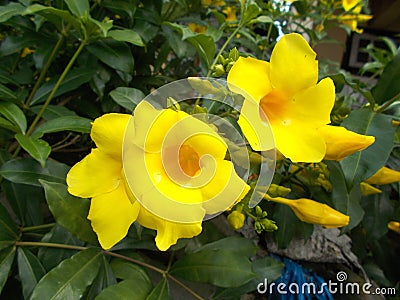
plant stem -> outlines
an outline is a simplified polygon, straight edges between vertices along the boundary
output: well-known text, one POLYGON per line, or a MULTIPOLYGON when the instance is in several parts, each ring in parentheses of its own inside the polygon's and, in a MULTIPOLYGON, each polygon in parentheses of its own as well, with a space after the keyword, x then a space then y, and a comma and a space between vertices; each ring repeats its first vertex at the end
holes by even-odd
POLYGON ((50 103, 61 84, 64 79, 76 60, 79 55, 85 46, 86 44, 86 40, 83 40, 76 51, 66 67, 56 83, 54 87, 49 95, 46 100, 41 109, 36 116, 29 128, 26 134, 27 136, 31 135, 36 125, 39 121, 41 119, 42 115, 47 107, 50 103))
POLYGON ((23 246, 42 247, 58 248, 62 249, 81 250, 85 250, 89 248, 90 247, 86 247, 74 245, 70 245, 54 243, 38 242, 32 242, 16 241, 15 244, 15 246, 23 246))
POLYGON ((63 31, 52 51, 37 80, 24 106, 27 108, 29 107, 31 102, 39 87, 44 79, 49 68, 54 59, 66 36, 66 34, 70 27, 69 23, 66 28, 63 31))
POLYGON ((51 228, 56 224, 54 223, 51 223, 47 224, 39 225, 35 226, 25 227, 21 228, 21 232, 26 232, 38 230, 44 229, 51 228))
POLYGON ((375 112, 380 113, 382 112, 392 104, 400 98, 400 92, 398 93, 390 99, 376 109, 375 112))

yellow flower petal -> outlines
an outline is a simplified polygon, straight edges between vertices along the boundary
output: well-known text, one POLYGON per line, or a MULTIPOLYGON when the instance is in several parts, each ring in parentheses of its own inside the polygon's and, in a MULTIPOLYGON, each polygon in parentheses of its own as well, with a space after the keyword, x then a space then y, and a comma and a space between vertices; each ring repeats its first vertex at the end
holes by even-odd
POLYGON ((318 131, 322 136, 326 143, 326 152, 325 159, 332 160, 340 160, 358 151, 363 150, 373 144, 375 140, 374 136, 369 136, 358 134, 354 132, 350 131, 343 127, 326 125, 319 128, 318 131))
POLYGON ((366 180, 364 181, 367 183, 372 184, 376 184, 381 185, 388 184, 400 181, 400 172, 391 169, 386 167, 383 167, 376 172, 376 173, 366 180))
POLYGON ((181 238, 190 238, 196 236, 201 233, 202 229, 202 223, 198 222, 189 224, 185 224, 181 223, 171 222, 158 217, 147 210, 142 208, 138 216, 138 222, 144 226, 148 228, 157 230, 157 235, 155 240, 158 249, 162 251, 166 251, 172 245, 176 244, 177 240, 181 238))
POLYGON ((236 173, 232 162, 223 160, 215 160, 216 166, 214 176, 208 184, 201 188, 201 192, 204 198, 208 202, 204 202, 203 206, 208 214, 213 214, 223 212, 234 204, 243 199, 250 189, 250 188, 236 173))
POLYGON ((131 140, 138 146, 148 152, 156 153, 161 151, 163 141, 167 133, 170 129, 178 120, 178 113, 170 109, 157 110, 149 103, 145 101, 141 101, 137 106, 134 112, 134 123, 129 125, 129 134, 126 138, 131 140), (130 131, 132 125, 136 129, 130 131))
POLYGON ((122 161, 113 159, 113 158, 99 149, 92 149, 91 153, 71 168, 67 175, 66 179, 69 193, 76 196, 86 198, 97 196, 106 193, 110 192, 116 189, 120 183, 121 179, 122 161))
POLYGON ((355 12, 359 12, 360 11, 362 6, 361 1, 362 0, 342 0, 342 5, 345 11, 347 11, 351 10, 355 12))
POLYGON ((272 85, 275 89, 283 90, 290 96, 298 92, 308 88, 316 84, 318 79, 318 62, 315 60, 316 54, 311 48, 305 39, 300 35, 296 33, 292 33, 283 36, 278 42, 272 52, 270 63, 270 77, 272 85))
POLYGON ((392 221, 391 220, 388 224, 388 228, 391 230, 396 232, 400 234, 400 222, 392 221))
POLYGON ((383 192, 379 189, 365 182, 361 182, 360 184, 361 194, 365 196, 371 195, 374 194, 382 193, 383 192))
POLYGON ((349 216, 345 215, 338 211, 325 204, 320 203, 316 201, 304 198, 293 200, 288 199, 280 197, 271 198, 267 193, 264 197, 268 200, 283 204, 288 205, 300 220, 304 222, 314 224, 318 224, 328 228, 333 228, 342 227, 348 225, 350 220, 349 216))
POLYGON ((299 122, 292 122, 288 124, 283 124, 279 121, 271 120, 272 127, 273 127, 276 145, 277 149, 286 157, 291 159, 294 162, 320 162, 324 157, 326 150, 325 141, 315 128, 311 127, 306 124, 299 122))
POLYGON ((269 76, 270 66, 268 62, 256 59, 249 57, 246 58, 240 57, 235 63, 229 72, 227 79, 230 88, 233 92, 238 93, 244 95, 244 92, 248 93, 257 103, 272 89, 269 76))
POLYGON ((111 192, 102 194, 92 198, 88 218, 91 222, 91 224, 98 237, 101 247, 108 250, 125 237, 131 224, 135 221, 139 213, 140 207, 139 203, 136 202, 132 204, 127 195, 123 184, 120 184, 118 188, 111 192))
POLYGON ((264 120, 263 116, 265 115, 260 115, 260 109, 258 104, 254 101, 246 99, 243 104, 239 118, 238 123, 243 133, 250 144, 253 150, 258 151, 264 151, 272 149, 275 147, 275 142, 273 133, 269 123, 264 120))
POLYGON ((288 106, 288 110, 287 114, 292 116, 299 121, 306 122, 310 124, 314 123, 318 127, 330 123, 330 113, 334 105, 335 99, 335 87, 333 81, 329 78, 325 78, 318 83, 318 84, 311 87, 294 95, 293 100, 288 106))
POLYGON ((91 132, 91 137, 97 146, 99 148, 104 152, 111 155, 116 159, 120 159, 122 154, 122 143, 124 138, 124 134, 129 121, 132 116, 127 114, 109 113, 111 114, 106 114, 98 118, 93 122, 91 132))

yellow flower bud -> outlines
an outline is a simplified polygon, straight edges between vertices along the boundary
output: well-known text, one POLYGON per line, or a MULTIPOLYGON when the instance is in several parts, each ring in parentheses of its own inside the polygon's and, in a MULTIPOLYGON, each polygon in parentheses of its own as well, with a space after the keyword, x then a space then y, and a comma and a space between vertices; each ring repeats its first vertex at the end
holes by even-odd
POLYGON ((382 167, 381 169, 376 172, 376 173, 366 180, 364 181, 367 183, 372 184, 376 184, 381 185, 388 184, 400 181, 400 172, 391 169, 386 167, 382 167))
POLYGON ((398 233, 400 233, 400 222, 392 221, 388 223, 388 227, 389 229, 398 233))
POLYGON ((361 182, 360 186, 361 192, 362 195, 366 196, 374 194, 382 193, 383 192, 379 189, 365 182, 361 182))
POLYGON ((288 205, 300 220, 304 222, 314 224, 318 224, 328 228, 333 228, 340 227, 348 225, 350 219, 349 216, 345 215, 338 211, 332 208, 325 204, 320 203, 316 201, 304 198, 293 200, 280 197, 273 198, 265 194, 265 199, 279 203, 283 204, 288 205))
POLYGON ((268 190, 268 194, 272 197, 283 197, 290 193, 291 191, 291 189, 286 187, 277 185, 275 184, 271 184, 268 190))
POLYGON ((317 130, 324 138, 326 145, 326 152, 325 159, 332 160, 340 160, 354 153, 354 152, 363 150, 372 144, 375 140, 374 136, 369 136, 358 134, 354 132, 348 130, 343 127, 335 126, 323 126, 317 130))
POLYGON ((232 228, 236 230, 240 229, 244 225, 245 215, 242 213, 238 211, 234 211, 230 213, 227 218, 228 222, 232 228))

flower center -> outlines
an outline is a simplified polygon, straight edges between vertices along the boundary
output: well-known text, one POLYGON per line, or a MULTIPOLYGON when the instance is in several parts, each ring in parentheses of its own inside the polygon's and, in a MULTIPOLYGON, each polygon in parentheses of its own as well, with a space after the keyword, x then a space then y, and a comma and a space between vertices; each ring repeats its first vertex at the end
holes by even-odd
POLYGON ((182 145, 179 149, 179 164, 185 174, 191 177, 195 175, 198 170, 200 170, 200 159, 198 154, 197 153, 191 146, 187 145, 182 145))
POLYGON ((260 101, 260 111, 261 119, 265 120, 267 116, 270 122, 274 122, 279 121, 284 125, 290 125, 291 121, 287 116, 287 110, 288 98, 286 94, 280 90, 274 89, 263 97, 260 101))

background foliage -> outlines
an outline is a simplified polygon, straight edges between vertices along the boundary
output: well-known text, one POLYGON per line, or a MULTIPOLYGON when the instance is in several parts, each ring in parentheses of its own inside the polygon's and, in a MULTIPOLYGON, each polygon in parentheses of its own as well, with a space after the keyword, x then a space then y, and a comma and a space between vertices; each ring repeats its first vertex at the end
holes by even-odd
MULTIPOLYGON (((179 293, 196 298, 226 299, 254 291, 258 283, 266 278, 270 281, 280 277, 283 265, 272 257, 258 255, 263 247, 241 236, 227 236, 216 227, 215 222, 205 222, 202 234, 190 240, 182 240, 169 251, 162 253, 156 251, 153 231, 134 225, 125 239, 109 251, 102 251, 87 219, 89 200, 68 195, 65 178, 70 166, 85 156, 93 145, 89 136, 91 120, 107 112, 131 113, 136 104, 154 89, 174 80, 194 76, 225 76, 238 56, 238 51, 229 51, 236 46, 241 55, 250 55, 267 60, 279 35, 295 31, 305 34, 313 46, 328 39, 326 29, 339 24, 328 22, 336 18, 338 6, 332 1, 323 1, 316 7, 310 1, 297 1, 292 4, 276 1, 202 1, 176 0, 165 1, 57 0, 21 1, 3 1, 0 10, 1 43, 0 48, 0 145, 1 204, 0 209, 0 289, 4 297, 12 299, 168 299, 179 293)), ((360 184, 387 163, 393 168, 398 168, 400 133, 392 121, 400 121, 399 81, 400 53, 392 41, 386 40, 390 50, 366 48, 375 60, 363 68, 363 72, 378 80, 362 81, 332 64, 320 62, 320 78, 330 76, 336 83, 337 100, 332 115, 332 122, 362 134, 374 135, 377 141, 369 148, 340 161, 327 163, 332 189, 324 188, 317 180, 321 172, 315 165, 300 165, 302 172, 291 173, 292 162, 284 160, 279 163, 274 183, 292 188, 293 196, 317 199, 349 215, 352 222, 342 230, 353 239, 353 249, 371 278, 382 286, 394 286, 399 277, 398 237, 388 233, 387 222, 400 221, 399 184, 386 186, 382 194, 365 197, 361 195, 360 184), (352 104, 361 102, 362 107, 355 109, 352 104)), ((280 247, 286 247, 294 236, 310 237, 314 226, 299 222, 289 208, 262 203, 261 207, 279 226, 273 237, 280 247)))

